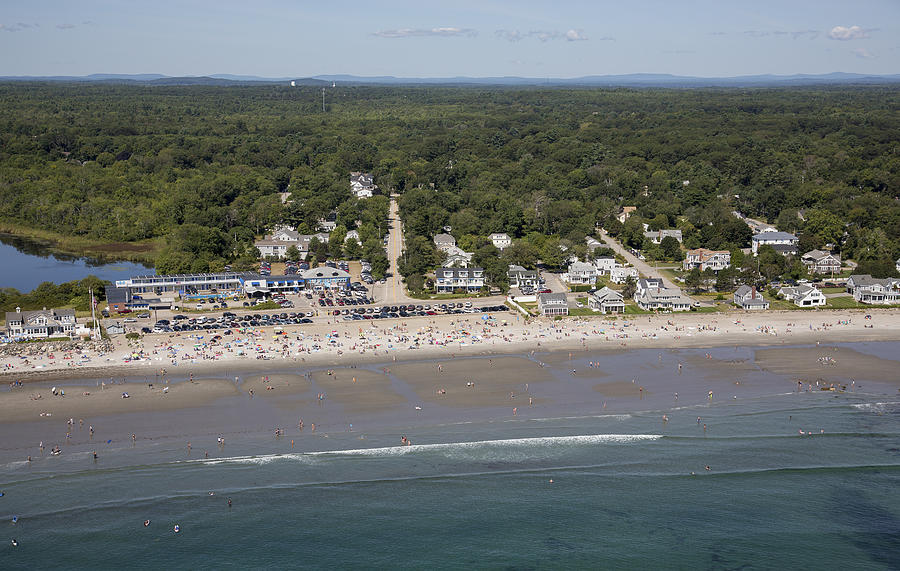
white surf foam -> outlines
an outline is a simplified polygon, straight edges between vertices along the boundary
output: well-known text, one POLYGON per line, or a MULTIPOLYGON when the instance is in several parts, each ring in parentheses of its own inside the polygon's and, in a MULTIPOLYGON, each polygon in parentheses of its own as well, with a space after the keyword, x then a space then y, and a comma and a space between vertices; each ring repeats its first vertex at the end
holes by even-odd
POLYGON ((246 456, 201 460, 196 461, 208 465, 230 464, 263 465, 278 461, 295 461, 311 463, 331 457, 387 457, 434 452, 450 457, 461 455, 474 456, 485 454, 487 459, 503 460, 506 455, 502 452, 511 452, 518 457, 523 457, 531 453, 539 454, 543 451, 557 450, 574 446, 627 444, 657 440, 663 436, 654 434, 595 434, 569 436, 525 438, 430 444, 339 450, 253 456, 246 456))

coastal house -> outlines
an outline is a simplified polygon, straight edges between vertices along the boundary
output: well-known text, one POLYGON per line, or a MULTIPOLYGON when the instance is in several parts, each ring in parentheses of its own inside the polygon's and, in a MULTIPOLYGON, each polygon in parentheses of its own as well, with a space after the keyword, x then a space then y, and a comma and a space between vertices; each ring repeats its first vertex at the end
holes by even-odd
POLYGON ((597 269, 598 275, 607 275, 618 265, 616 259, 613 257, 605 256, 594 259, 593 263, 597 269))
POLYGON ((457 290, 463 290, 467 292, 475 292, 480 290, 484 285, 484 273, 483 268, 474 267, 464 268, 455 268, 443 267, 435 270, 435 291, 438 293, 452 293, 457 290))
POLYGON ((729 267, 730 263, 731 255, 729 251, 715 251, 702 248, 687 250, 685 259, 683 262, 683 268, 686 272, 698 267, 702 272, 708 268, 716 272, 729 267))
POLYGON ((466 267, 470 264, 474 253, 467 252, 456 246, 452 246, 442 251, 446 252, 446 257, 443 264, 447 267, 466 267))
POLYGON ((75 335, 76 319, 74 309, 46 309, 31 311, 23 311, 17 306, 15 312, 5 312, 7 336, 11 339, 38 339, 54 337, 72 337, 75 335))
POLYGON ((254 246, 259 250, 260 254, 263 258, 270 257, 282 259, 286 256, 287 249, 292 246, 296 246, 303 258, 309 251, 309 245, 313 238, 317 239, 323 243, 327 243, 329 239, 329 234, 322 232, 309 235, 300 234, 290 227, 279 227, 272 234, 254 242, 254 246))
POLYGON ((680 244, 682 241, 682 231, 678 229, 663 229, 665 230, 653 231, 645 231, 644 234, 645 238, 650 239, 655 244, 660 244, 665 237, 674 237, 680 244))
POLYGON ((456 239, 452 235, 445 233, 441 233, 434 236, 433 240, 435 245, 438 249, 442 251, 446 251, 450 248, 456 246, 456 239))
POLYGON ((538 308, 540 315, 547 317, 568 315, 568 307, 566 294, 562 293, 546 293, 538 295, 538 308))
POLYGON ((350 182, 351 192, 359 199, 368 198, 373 196, 373 193, 377 188, 373 181, 373 177, 370 173, 354 172, 350 172, 350 182))
POLYGON ((492 233, 489 238, 496 249, 503 250, 511 245, 511 239, 507 233, 492 233))
POLYGON ((603 246, 601 242, 594 238, 590 236, 586 236, 585 240, 588 252, 593 252, 594 250, 603 246))
POLYGON ((634 297, 634 299, 642 310, 689 311, 693 303, 692 299, 683 295, 679 288, 666 288, 660 278, 647 278, 638 280, 634 297))
POLYGON ((801 284, 797 286, 784 286, 776 293, 786 300, 791 301, 798 307, 813 307, 824 306, 826 302, 826 298, 822 292, 816 288, 808 284, 801 284))
POLYGON ((625 309, 624 299, 621 293, 604 286, 603 288, 592 293, 588 297, 588 305, 591 310, 601 312, 602 314, 613 313, 622 313, 625 309))
POLYGON ((538 284, 538 272, 535 270, 528 270, 521 266, 515 265, 510 265, 508 272, 508 280, 511 287, 536 287, 538 284))
POLYGON ((618 215, 617 214, 617 219, 619 222, 624 224, 627 219, 636 211, 636 206, 624 206, 618 215))
POLYGON ((801 261, 807 268, 810 274, 831 274, 840 273, 841 269, 841 263, 839 255, 819 250, 813 250, 802 255, 801 261))
POLYGON ((745 310, 765 310, 769 309, 769 302, 765 300, 762 294, 754 287, 742 285, 735 291, 733 299, 735 305, 745 310))
POLYGON ((598 274, 596 266, 592 264, 581 262, 574 262, 568 266, 567 281, 571 284, 587 284, 592 285, 596 282, 598 274))
POLYGON ((630 278, 637 280, 639 276, 638 271, 635 267, 629 266, 624 266, 616 265, 610 272, 610 282, 616 284, 621 284, 626 282, 630 278))
POLYGON ((848 292, 853 294, 854 299, 860 303, 878 305, 885 305, 900 304, 900 280, 893 278, 887 278, 879 279, 867 274, 854 274, 848 279, 847 286, 848 292))
POLYGON ((351 230, 347 232, 344 241, 345 244, 351 240, 354 240, 356 243, 361 245, 361 240, 359 234, 357 230, 351 230))
POLYGON ((897 272, 900 272, 900 258, 898 258, 898 259, 895 263, 895 268, 897 272))
POLYGON ((753 236, 751 242, 751 250, 753 255, 757 255, 760 246, 768 245, 773 247, 777 251, 783 255, 796 254, 799 241, 797 237, 789 233, 779 231, 768 228, 753 236))

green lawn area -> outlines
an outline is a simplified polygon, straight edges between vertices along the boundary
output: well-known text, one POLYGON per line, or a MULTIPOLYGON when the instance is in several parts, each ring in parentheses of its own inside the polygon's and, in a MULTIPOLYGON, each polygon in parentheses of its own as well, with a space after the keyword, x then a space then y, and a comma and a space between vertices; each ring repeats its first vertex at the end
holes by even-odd
POLYGON ((843 297, 838 297, 828 298, 826 301, 826 308, 840 309, 857 308, 865 308, 870 306, 856 302, 854 298, 850 296, 843 297))
POLYGON ((579 307, 569 307, 569 316, 597 316, 601 313, 594 311, 587 307, 577 308, 579 307))
POLYGON ((719 305, 715 305, 713 306, 694 307, 690 310, 694 312, 705 313, 714 313, 727 310, 719 305))
POLYGON ((842 293, 846 292, 846 288, 840 287, 823 287, 819 290, 824 294, 829 294, 842 293))
POLYGON ((624 314, 627 315, 645 315, 653 312, 646 311, 639 308, 636 303, 632 302, 626 302, 624 314))
POLYGON ((793 302, 773 297, 767 293, 763 293, 763 298, 770 303, 770 309, 775 310, 790 310, 799 309, 793 302))

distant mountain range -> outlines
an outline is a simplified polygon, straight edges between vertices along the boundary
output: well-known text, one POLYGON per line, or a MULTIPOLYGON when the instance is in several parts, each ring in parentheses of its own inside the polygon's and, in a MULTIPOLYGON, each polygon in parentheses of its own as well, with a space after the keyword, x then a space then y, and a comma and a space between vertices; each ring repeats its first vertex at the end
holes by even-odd
POLYGON ((455 77, 427 78, 380 76, 328 75, 300 78, 285 77, 273 78, 245 75, 219 74, 193 77, 172 77, 159 74, 95 74, 84 76, 0 76, 0 81, 75 82, 136 83, 155 85, 202 85, 285 84, 325 86, 333 82, 348 85, 429 85, 533 87, 546 86, 581 87, 673 87, 680 88, 703 87, 741 87, 796 86, 853 84, 887 84, 900 83, 900 74, 884 75, 870 75, 851 73, 835 72, 816 75, 801 74, 791 75, 760 75, 712 78, 654 74, 598 75, 570 78, 484 77, 455 77))

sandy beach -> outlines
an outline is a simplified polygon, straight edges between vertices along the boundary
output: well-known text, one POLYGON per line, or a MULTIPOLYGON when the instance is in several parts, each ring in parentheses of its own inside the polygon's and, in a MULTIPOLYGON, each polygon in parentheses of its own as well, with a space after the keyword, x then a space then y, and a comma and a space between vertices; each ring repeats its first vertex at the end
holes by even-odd
MULTIPOLYGON (((651 406, 669 406, 680 397, 703 403, 708 393, 734 396, 792 391, 849 390, 876 382, 886 394, 900 389, 896 361, 834 344, 900 340, 900 314, 895 310, 865 311, 770 312, 757 314, 682 314, 611 320, 597 319, 527 320, 509 313, 483 320, 479 315, 308 325, 285 328, 285 335, 255 328, 213 342, 209 335, 147 335, 139 344, 117 340, 113 353, 6 358, 0 364, 7 387, 0 394, 0 423, 8 427, 0 449, 27 450, 21 439, 65 442, 68 422, 103 425, 105 435, 133 434, 136 423, 147 433, 168 437, 201 429, 209 433, 297 428, 302 419, 309 437, 313 423, 318 427, 317 435, 386 423, 404 426, 479 418, 501 418, 573 411, 628 411, 651 406)), ((80 429, 71 438, 89 443, 80 429)))

